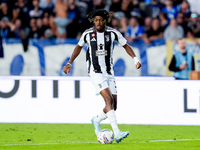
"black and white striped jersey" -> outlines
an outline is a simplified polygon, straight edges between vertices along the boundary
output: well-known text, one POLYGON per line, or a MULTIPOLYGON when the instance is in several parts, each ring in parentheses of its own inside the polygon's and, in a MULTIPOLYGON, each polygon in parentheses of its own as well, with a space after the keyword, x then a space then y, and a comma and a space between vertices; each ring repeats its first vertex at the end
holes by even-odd
POLYGON ((118 44, 118 45, 123 46, 127 43, 127 41, 122 35, 119 31, 110 27, 106 26, 105 29, 105 31, 101 33, 95 31, 93 27, 89 29, 86 30, 82 35, 79 42, 78 43, 79 46, 84 46, 85 42, 86 44, 87 42, 88 46, 86 57, 86 61, 88 61, 88 73, 92 73, 90 72, 92 71, 96 73, 111 74, 113 73, 113 61, 112 59, 115 40, 118 44))

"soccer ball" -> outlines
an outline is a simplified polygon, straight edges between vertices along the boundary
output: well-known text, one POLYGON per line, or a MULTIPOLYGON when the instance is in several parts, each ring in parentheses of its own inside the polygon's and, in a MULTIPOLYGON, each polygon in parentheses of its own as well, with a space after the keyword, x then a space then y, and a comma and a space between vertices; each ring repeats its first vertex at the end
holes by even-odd
POLYGON ((97 138, 99 143, 104 144, 112 144, 112 143, 114 140, 114 135, 112 131, 108 129, 103 129, 98 133, 97 138))

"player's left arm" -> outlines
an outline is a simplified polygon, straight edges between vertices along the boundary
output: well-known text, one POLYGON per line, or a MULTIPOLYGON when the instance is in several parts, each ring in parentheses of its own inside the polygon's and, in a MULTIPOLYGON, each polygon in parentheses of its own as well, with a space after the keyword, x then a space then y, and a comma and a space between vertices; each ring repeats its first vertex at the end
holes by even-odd
POLYGON ((122 47, 124 47, 126 51, 134 60, 136 69, 138 69, 142 66, 141 65, 140 61, 139 61, 131 47, 127 44, 126 44, 122 47))
POLYGON ((140 62, 136 56, 133 50, 127 43, 127 41, 122 35, 119 31, 115 30, 115 34, 117 35, 117 40, 116 40, 120 46, 123 46, 128 54, 134 59, 134 61, 136 69, 139 69, 141 67, 141 63, 140 62))

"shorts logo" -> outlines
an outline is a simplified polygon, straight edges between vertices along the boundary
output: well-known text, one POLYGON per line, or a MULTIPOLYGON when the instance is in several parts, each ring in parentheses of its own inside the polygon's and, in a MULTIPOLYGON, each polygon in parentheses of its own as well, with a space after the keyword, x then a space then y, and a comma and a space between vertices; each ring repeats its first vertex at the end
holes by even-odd
POLYGON ((100 84, 98 84, 99 88, 102 88, 102 85, 100 84))

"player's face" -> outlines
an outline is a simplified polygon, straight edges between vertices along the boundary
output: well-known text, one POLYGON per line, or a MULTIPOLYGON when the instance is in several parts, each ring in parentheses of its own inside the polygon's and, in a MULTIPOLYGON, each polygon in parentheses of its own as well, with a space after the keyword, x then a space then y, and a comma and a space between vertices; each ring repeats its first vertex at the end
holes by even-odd
POLYGON ((95 28, 97 31, 102 32, 104 30, 106 21, 103 17, 99 16, 95 16, 94 20, 95 28))

